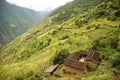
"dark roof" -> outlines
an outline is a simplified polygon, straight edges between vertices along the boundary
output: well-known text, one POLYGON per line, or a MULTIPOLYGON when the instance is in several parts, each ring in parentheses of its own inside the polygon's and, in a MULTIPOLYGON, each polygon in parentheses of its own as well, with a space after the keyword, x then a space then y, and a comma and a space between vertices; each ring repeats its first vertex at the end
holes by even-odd
POLYGON ((78 52, 73 53, 67 58, 75 59, 73 60, 78 60, 79 59, 81 55, 87 56, 88 54, 88 52, 86 51, 81 50, 78 52))
POLYGON ((92 62, 97 63, 99 60, 100 53, 99 53, 95 51, 90 51, 87 57, 86 56, 86 61, 94 61, 92 62))
POLYGON ((78 52, 76 52, 67 57, 64 61, 64 64, 68 66, 69 66, 80 69, 85 69, 86 67, 86 61, 91 61, 95 63, 97 63, 99 59, 100 54, 98 52, 94 51, 85 51, 81 50, 78 52), (80 62, 79 60, 81 56, 87 57, 86 58, 84 62, 80 62))

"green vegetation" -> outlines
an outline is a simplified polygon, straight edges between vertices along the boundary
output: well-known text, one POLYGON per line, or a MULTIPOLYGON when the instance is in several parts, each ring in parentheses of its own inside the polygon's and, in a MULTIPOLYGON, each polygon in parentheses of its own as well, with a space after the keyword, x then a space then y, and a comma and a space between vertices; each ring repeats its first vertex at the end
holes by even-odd
POLYGON ((55 55, 53 60, 53 64, 62 64, 63 63, 65 58, 70 54, 67 49, 64 49, 62 50, 55 55))
POLYGON ((75 1, 74 1, 71 3, 67 3, 67 5, 61 7, 51 14, 50 16, 54 16, 53 15, 55 16, 50 20, 53 21, 54 25, 56 23, 60 23, 66 21, 71 18, 74 17, 79 14, 83 13, 89 9, 89 8, 94 6, 100 3, 101 2, 103 1, 101 0, 88 0, 90 1, 86 0, 80 0, 82 1, 77 0, 75 1))
POLYGON ((12 5, 8 3, 4 0, 0 0, 0 49, 5 45, 14 39, 18 36, 22 34, 32 27, 34 25, 39 21, 43 19, 47 14, 49 12, 45 11, 47 12, 42 11, 44 12, 38 12, 28 9, 20 7, 13 5, 12 5))
MULTIPOLYGON (((81 75, 77 75, 82 79, 80 80, 119 80, 120 74, 120 22, 120 18, 118 14, 120 9, 118 3, 120 3, 119 0, 105 0, 101 2, 102 1, 96 0, 79 0, 79 2, 75 0, 72 2, 67 4, 60 8, 34 27, 27 32, 25 34, 18 37, 3 48, 0 52, 0 62, 2 67, 0 71, 4 74, 8 74, 7 75, 6 79, 11 80, 17 79, 20 80, 44 80, 42 79, 51 80, 74 80, 77 76, 73 74, 68 75, 63 73, 62 71, 64 67, 62 64, 54 74, 53 76, 47 76, 43 73, 46 68, 47 68, 54 63, 59 63, 60 60, 68 55, 68 53, 72 53, 81 50, 96 50, 100 52, 101 56, 100 55, 101 60, 100 64, 97 69, 98 70, 88 70, 85 74, 81 75), (68 7, 72 6, 73 9, 79 9, 80 8, 75 5, 76 1, 78 5, 82 2, 83 2, 88 5, 88 4, 92 6, 91 7, 87 7, 89 8, 82 13, 80 13, 79 14, 79 10, 75 10, 78 11, 78 12, 75 16, 67 15, 71 16, 65 20, 60 18, 58 22, 51 19, 54 19, 58 13, 62 14, 61 8, 63 10, 68 8, 68 7), (89 1, 93 1, 93 3, 89 3, 89 1)), ((64 11, 65 15, 66 16, 68 11, 64 11)), ((2 75, 0 74, 1 79, 2 75)), ((84 7, 81 8, 84 9, 84 7)))

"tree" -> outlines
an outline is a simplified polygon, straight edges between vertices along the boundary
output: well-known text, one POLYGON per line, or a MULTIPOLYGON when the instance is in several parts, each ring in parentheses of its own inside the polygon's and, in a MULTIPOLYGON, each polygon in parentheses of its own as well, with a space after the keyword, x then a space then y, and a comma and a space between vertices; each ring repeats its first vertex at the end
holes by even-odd
POLYGON ((53 64, 62 64, 65 58, 70 54, 67 49, 62 49, 62 50, 58 52, 55 56, 53 60, 53 64))

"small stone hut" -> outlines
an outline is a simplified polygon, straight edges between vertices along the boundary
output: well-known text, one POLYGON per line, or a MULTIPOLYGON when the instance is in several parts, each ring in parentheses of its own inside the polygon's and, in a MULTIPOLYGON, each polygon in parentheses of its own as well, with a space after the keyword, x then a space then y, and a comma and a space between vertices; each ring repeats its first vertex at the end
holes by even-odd
POLYGON ((53 65, 46 69, 44 72, 46 75, 50 75, 51 76, 58 67, 60 65, 58 64, 54 65, 53 65))
POLYGON ((100 53, 99 53, 95 51, 85 51, 81 50, 78 52, 76 52, 67 57, 64 61, 65 69, 64 67, 64 72, 67 72, 79 74, 84 73, 88 68, 91 69, 95 69, 97 66, 99 62, 100 53))

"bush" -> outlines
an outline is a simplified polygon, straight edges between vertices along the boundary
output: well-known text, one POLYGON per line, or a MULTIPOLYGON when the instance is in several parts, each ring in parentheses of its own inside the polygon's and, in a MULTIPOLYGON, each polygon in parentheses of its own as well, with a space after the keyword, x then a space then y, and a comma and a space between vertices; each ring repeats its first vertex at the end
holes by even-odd
POLYGON ((100 28, 96 25, 89 25, 85 28, 88 30, 93 28, 97 29, 100 28))
POLYGON ((114 14, 116 17, 120 17, 120 10, 119 10, 114 13, 114 14))
POLYGON ((107 38, 102 38, 98 40, 95 40, 93 43, 93 48, 92 46, 93 49, 104 48, 108 47, 112 48, 117 49, 118 45, 118 40, 119 42, 118 36, 111 36, 107 38))
POLYGON ((62 76, 59 72, 55 72, 54 75, 57 77, 61 78, 62 76))
POLYGON ((114 53, 111 57, 111 63, 113 67, 115 67, 120 66, 120 56, 119 52, 114 53))
POLYGON ((87 20, 85 19, 81 20, 77 20, 76 19, 75 24, 77 27, 81 27, 84 23, 87 23, 87 20))
POLYGON ((77 21, 76 19, 75 24, 77 27, 81 27, 81 26, 83 23, 78 20, 77 21))
POLYGON ((11 80, 24 80, 23 77, 19 76, 15 77, 11 80))
POLYGON ((65 58, 70 54, 67 49, 62 49, 62 50, 58 52, 55 56, 53 60, 53 64, 62 64, 64 60, 64 58, 65 58))
POLYGON ((97 12, 95 12, 95 17, 96 19, 102 17, 110 15, 104 10, 100 10, 97 12))
POLYGON ((27 77, 30 77, 35 74, 34 73, 33 71, 29 71, 27 74, 27 77))
POLYGON ((31 77, 31 80, 43 80, 45 77, 46 76, 42 73, 37 73, 33 76, 35 77, 31 77))
POLYGON ((68 38, 70 36, 67 35, 65 35, 61 37, 60 40, 64 40, 68 38))
MULTIPOLYGON (((114 66, 114 67, 119 65, 120 67, 119 63, 120 65, 120 59, 118 58, 115 59, 110 62, 112 62, 112 66, 114 66)), ((120 56, 119 55, 119 57, 120 57, 120 56)))
POLYGON ((118 74, 120 74, 120 66, 119 69, 116 68, 112 70, 115 75, 118 74))
POLYGON ((113 68, 113 72, 116 76, 116 74, 120 74, 120 52, 114 52, 113 56, 112 54, 110 58, 111 65, 113 68))
POLYGON ((120 7, 120 3, 119 5, 120 1, 118 0, 112 0, 112 3, 110 4, 110 8, 115 9, 119 9, 120 7))
POLYGON ((6 70, 0 65, 0 80, 6 80, 8 76, 8 74, 6 74, 6 70))
POLYGON ((51 33, 51 35, 55 35, 57 32, 57 30, 53 30, 51 33))
POLYGON ((116 17, 112 15, 111 14, 108 18, 108 20, 113 21, 117 20, 116 19, 116 17))

